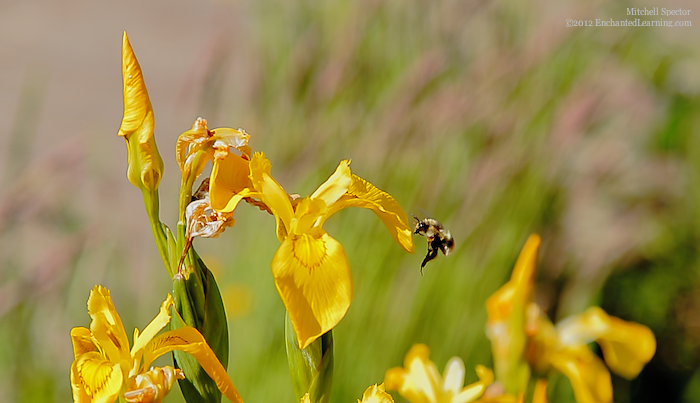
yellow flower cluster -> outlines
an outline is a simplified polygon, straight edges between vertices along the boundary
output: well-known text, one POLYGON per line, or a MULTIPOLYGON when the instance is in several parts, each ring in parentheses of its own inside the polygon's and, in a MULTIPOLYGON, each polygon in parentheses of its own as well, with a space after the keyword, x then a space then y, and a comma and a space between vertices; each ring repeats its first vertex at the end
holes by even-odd
POLYGON ((648 327, 609 316, 601 308, 593 307, 580 314, 564 319, 554 326, 533 300, 533 296, 537 269, 537 257, 541 241, 538 235, 531 235, 527 241, 517 261, 510 280, 487 300, 486 305, 488 315, 487 334, 491 341, 497 380, 502 383, 509 392, 525 390, 532 370, 538 374, 544 374, 551 368, 561 372, 570 380, 577 402, 612 402, 612 385, 608 368, 620 376, 630 379, 635 378, 654 354, 656 349, 655 337, 648 327), (600 344, 606 364, 589 349, 588 344, 595 341, 600 344))
POLYGON ((74 402, 112 403, 122 394, 130 403, 160 402, 173 386, 175 381, 184 377, 182 371, 169 366, 153 368, 149 367, 156 358, 174 350, 181 350, 195 357, 210 377, 214 379, 220 391, 233 402, 242 402, 238 393, 224 369, 200 332, 188 326, 158 334, 170 321, 170 309, 173 303, 172 297, 168 295, 155 319, 141 332, 136 328, 134 332, 133 345, 130 350, 127 335, 107 289, 101 286, 95 286, 91 292, 88 301, 88 312, 92 319, 90 328, 78 327, 72 329, 71 334, 75 359, 71 367, 71 381, 74 402))
MULTIPOLYGON (((274 216, 279 247, 270 263, 275 285, 288 313, 293 332, 288 330, 288 360, 301 368, 292 371, 297 397, 304 403, 327 401, 332 369, 332 331, 349 309, 353 294, 352 278, 347 256, 341 244, 322 228, 326 220, 337 212, 350 206, 373 210, 402 249, 413 254, 414 246, 407 216, 392 196, 352 173, 348 159, 340 162, 334 173, 309 196, 289 195, 271 174, 271 163, 262 152, 253 152, 248 143, 251 136, 242 129, 220 128, 208 129, 206 120, 200 118, 177 139, 176 158, 181 172, 180 217, 177 242, 158 220, 158 186, 164 171, 153 133, 155 120, 141 70, 125 33, 123 38, 122 63, 124 99, 124 117, 118 134, 126 139, 128 151, 128 179, 142 190, 161 255, 171 274, 181 287, 186 278, 179 269, 188 255, 191 263, 196 255, 189 250, 193 237, 215 237, 234 224, 233 211, 242 200, 274 216), (212 172, 193 195, 192 187, 210 161, 212 172), (182 252, 175 276, 174 255, 182 252)), ((483 366, 476 366, 478 381, 464 387, 466 369, 460 357, 451 357, 441 375, 429 356, 428 346, 416 343, 405 356, 404 366, 387 370, 383 384, 370 386, 357 403, 394 403, 384 385, 413 403, 523 402, 534 373, 537 378, 531 402, 547 403, 547 381, 543 376, 553 369, 569 378, 578 403, 612 402, 612 388, 609 370, 629 379, 636 377, 656 351, 655 337, 647 327, 612 317, 596 306, 554 325, 533 301, 540 238, 534 234, 527 240, 508 282, 487 299, 487 335, 491 341, 495 372, 483 366), (605 361, 597 357, 587 345, 594 341, 600 345, 605 361)), ((177 381, 188 377, 188 366, 202 367, 218 400, 217 389, 233 402, 243 402, 216 355, 226 357, 228 346, 221 347, 213 336, 215 353, 197 328, 185 325, 169 294, 155 319, 141 332, 135 329, 132 347, 107 289, 95 285, 88 300, 88 312, 92 320, 89 328, 75 327, 71 333, 75 359, 70 369, 74 402, 110 403, 122 398, 129 403, 161 402, 177 381), (150 366, 156 358, 177 349, 197 359, 180 368, 150 366), (171 308, 174 313, 172 330, 161 332, 171 321, 171 308)), ((220 303, 212 309, 221 315, 200 329, 227 329, 221 299, 212 298, 220 303)), ((219 293, 203 262, 196 266, 203 278, 192 286, 203 293, 203 282, 219 293)), ((191 318, 207 317, 207 311, 192 314, 192 306, 185 306, 191 318)), ((191 290, 174 287, 176 300, 191 290)), ((205 299, 211 295, 194 294, 205 299)))

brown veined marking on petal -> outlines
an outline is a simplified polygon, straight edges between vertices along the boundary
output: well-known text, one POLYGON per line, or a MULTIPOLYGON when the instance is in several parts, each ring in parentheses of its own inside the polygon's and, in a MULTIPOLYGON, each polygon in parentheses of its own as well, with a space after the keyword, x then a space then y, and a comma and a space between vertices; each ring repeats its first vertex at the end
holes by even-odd
POLYGON ((114 375, 120 373, 114 371, 114 367, 109 365, 100 364, 94 362, 95 360, 89 357, 80 361, 77 366, 77 370, 78 376, 85 391, 89 396, 93 397, 98 391, 102 390, 114 375), (87 381, 85 369, 86 364, 91 364, 98 367, 91 375, 91 379, 97 380, 97 385, 87 381))
POLYGON ((168 336, 159 338, 152 343, 149 347, 150 351, 156 350, 163 345, 168 344, 186 344, 191 343, 191 340, 188 340, 178 335, 170 335, 168 336), (176 341, 176 343, 171 343, 172 341, 176 341))
POLYGON ((108 330, 107 333, 109 338, 117 348, 121 351, 122 349, 122 347, 119 341, 117 336, 110 330, 108 330))
POLYGON ((308 234, 302 234, 300 235, 296 235, 292 243, 292 249, 294 257, 301 266, 306 267, 310 276, 316 268, 321 266, 328 256, 326 244, 322 237, 317 239, 308 234), (313 260, 309 258, 319 256, 321 256, 313 260))

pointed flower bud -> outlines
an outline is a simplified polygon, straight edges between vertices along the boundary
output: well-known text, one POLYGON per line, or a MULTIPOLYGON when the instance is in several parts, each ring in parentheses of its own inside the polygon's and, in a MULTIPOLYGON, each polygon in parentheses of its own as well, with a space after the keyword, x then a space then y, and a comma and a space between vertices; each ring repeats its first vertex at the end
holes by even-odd
POLYGON ((128 150, 128 167, 127 176, 130 182, 144 191, 154 192, 158 187, 163 171, 163 162, 158 152, 154 136, 154 127, 155 123, 153 109, 147 91, 140 66, 129 42, 125 31, 123 36, 122 57, 123 90, 124 100, 124 115, 118 135, 125 138, 128 150))

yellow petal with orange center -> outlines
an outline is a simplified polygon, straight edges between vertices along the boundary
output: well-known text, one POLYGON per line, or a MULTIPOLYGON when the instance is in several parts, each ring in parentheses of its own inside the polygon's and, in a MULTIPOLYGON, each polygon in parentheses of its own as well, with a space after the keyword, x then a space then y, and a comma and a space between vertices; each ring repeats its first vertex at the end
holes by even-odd
POLYGON ((289 314, 297 337, 300 348, 304 349, 318 337, 335 327, 344 316, 350 305, 352 297, 352 280, 348 260, 341 244, 320 229, 316 234, 291 235, 286 238, 276 253, 271 264, 276 287, 289 314))

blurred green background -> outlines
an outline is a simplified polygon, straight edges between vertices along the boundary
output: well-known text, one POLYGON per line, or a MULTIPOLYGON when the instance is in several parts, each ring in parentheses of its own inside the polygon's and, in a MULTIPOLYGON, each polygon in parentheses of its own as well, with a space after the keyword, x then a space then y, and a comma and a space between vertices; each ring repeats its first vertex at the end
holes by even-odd
MULTIPOLYGON (((514 1, 248 1, 59 2, 5 1, 0 6, 0 150, 0 402, 69 402, 70 328, 90 324, 85 305, 91 287, 99 282, 110 289, 128 332, 150 322, 171 286, 156 250, 138 190, 126 181, 126 148, 116 134, 121 117, 121 33, 126 30, 142 67, 156 115, 156 136, 167 169, 161 185, 162 220, 173 228, 179 177, 174 157, 175 139, 200 115, 212 126, 242 127, 252 135, 251 146, 271 158, 273 174, 289 193, 311 194, 345 157, 352 159, 353 172, 393 195, 408 213, 433 215, 452 231, 457 245, 452 257, 440 256, 418 273, 427 244, 416 236, 416 255, 405 254, 369 210, 344 210, 326 222, 327 231, 343 243, 352 267, 355 295, 350 311, 334 332, 336 359, 333 402, 353 402, 390 367, 399 366, 412 343, 426 342, 439 369, 455 354, 466 362, 468 382, 476 380, 474 364, 493 365, 486 335, 484 300, 506 281, 526 236, 535 231, 543 237, 536 299, 555 321, 597 303, 610 314, 650 326, 658 340, 657 354, 636 381, 613 376, 615 402, 694 402, 700 400, 700 211, 700 20, 690 14, 693 27, 566 27, 566 20, 626 19, 626 7, 697 8, 697 3, 514 1)), ((216 240, 196 240, 195 246, 215 273, 226 301, 231 337, 230 375, 246 402, 294 401, 283 344, 284 312, 268 267, 278 245, 272 217, 244 204, 236 212, 236 226, 216 240)), ((574 401, 567 380, 561 376, 552 383, 552 402, 574 401)), ((165 401, 180 402, 177 388, 165 401)))

